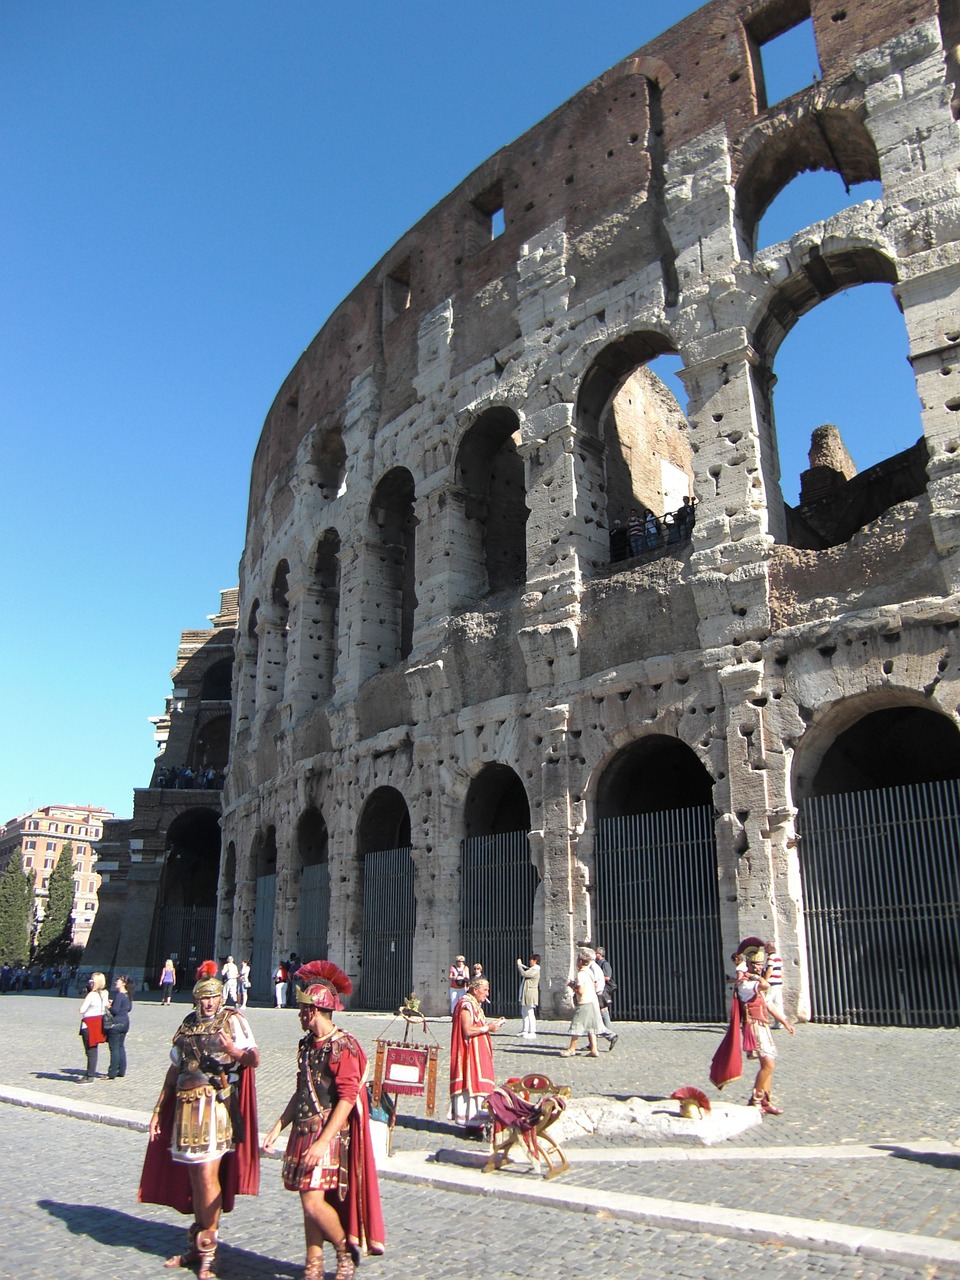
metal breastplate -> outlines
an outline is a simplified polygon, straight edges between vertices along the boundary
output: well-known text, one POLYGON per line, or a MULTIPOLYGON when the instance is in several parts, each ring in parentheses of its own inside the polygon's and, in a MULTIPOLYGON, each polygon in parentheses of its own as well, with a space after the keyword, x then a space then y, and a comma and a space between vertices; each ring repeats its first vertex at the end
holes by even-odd
POLYGON ((313 1045, 311 1036, 311 1043, 301 1042, 298 1057, 298 1090, 296 1102, 295 1119, 304 1120, 331 1108, 334 1101, 333 1077, 330 1068, 330 1043, 317 1047, 313 1045))
POLYGON ((181 1061, 176 1088, 181 1092, 209 1085, 221 1086, 224 1076, 236 1075, 235 1065, 222 1046, 219 1036, 226 1022, 227 1011, 221 1010, 210 1021, 201 1021, 195 1012, 187 1016, 174 1038, 174 1044, 181 1052, 181 1061))

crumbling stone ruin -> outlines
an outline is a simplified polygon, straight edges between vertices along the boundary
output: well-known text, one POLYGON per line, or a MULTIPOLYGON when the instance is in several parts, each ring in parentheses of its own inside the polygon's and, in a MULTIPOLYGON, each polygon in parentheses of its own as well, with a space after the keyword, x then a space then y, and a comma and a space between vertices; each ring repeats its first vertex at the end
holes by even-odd
POLYGON ((237 588, 221 591, 219 611, 210 617, 211 628, 182 631, 172 675, 173 686, 162 715, 153 718, 158 752, 150 780, 134 791, 132 818, 107 820, 96 848, 96 868, 101 877, 98 912, 83 958, 85 968, 125 972, 135 984, 155 984, 165 959, 172 956, 185 986, 190 986, 197 964, 214 953, 217 884, 221 857, 221 796, 230 740, 231 691, 238 604, 237 588))
POLYGON ((516 956, 543 955, 543 1006, 558 1013, 577 940, 605 940, 618 978, 622 1015, 666 1020, 722 1016, 727 954, 745 933, 775 940, 785 960, 787 1009, 830 1020, 955 1022, 960 992, 932 987, 930 955, 957 945, 956 877, 960 586, 960 144, 956 119, 960 6, 928 0, 715 0, 604 74, 469 176, 396 244, 328 320, 280 388, 255 455, 241 579, 233 728, 219 891, 218 952, 252 956, 261 995, 278 955, 330 955, 355 975, 360 1005, 386 1009, 413 988, 431 1013, 445 1010, 447 965, 462 950, 493 973, 495 1006, 515 1010, 516 956), (781 497, 772 390, 777 349, 794 325, 840 289, 885 282, 901 308, 920 405, 905 454, 857 476, 828 425, 817 436, 798 509, 781 497), (757 251, 758 219, 793 177, 812 168, 882 183, 882 193, 757 251), (812 23, 822 77, 769 107, 762 72, 764 44, 803 20, 812 23), (655 546, 610 564, 613 519, 679 511, 692 497, 696 523, 668 522, 655 546), (679 353, 687 402, 678 406, 655 369, 663 354, 679 353))

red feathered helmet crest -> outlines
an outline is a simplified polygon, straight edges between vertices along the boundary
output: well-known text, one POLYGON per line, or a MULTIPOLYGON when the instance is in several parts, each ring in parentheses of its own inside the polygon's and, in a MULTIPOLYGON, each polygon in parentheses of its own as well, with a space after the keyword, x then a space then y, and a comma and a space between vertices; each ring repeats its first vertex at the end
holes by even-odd
POLYGON ((347 974, 330 960, 320 960, 311 962, 299 968, 296 975, 299 986, 296 997, 298 1004, 311 1006, 328 1011, 342 1011, 344 1007, 340 996, 352 994, 352 983, 347 974))
POLYGON ((218 967, 216 961, 208 960, 201 963, 196 972, 196 982, 192 992, 195 1003, 204 998, 222 996, 223 985, 218 976, 218 967))

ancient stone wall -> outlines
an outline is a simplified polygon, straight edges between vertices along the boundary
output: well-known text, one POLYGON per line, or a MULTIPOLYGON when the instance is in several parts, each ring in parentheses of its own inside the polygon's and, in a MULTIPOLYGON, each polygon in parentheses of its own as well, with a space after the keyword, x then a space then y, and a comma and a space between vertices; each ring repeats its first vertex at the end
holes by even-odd
MULTIPOLYGON (((373 927, 364 921, 368 852, 409 845, 417 898, 410 980, 433 1012, 444 1007, 446 967, 459 946, 468 802, 496 766, 518 778, 528 803, 530 860, 538 875, 529 926, 547 976, 544 1005, 559 1009, 574 943, 604 921, 597 878, 598 814, 649 812, 646 778, 671 812, 703 801, 702 776, 714 817, 718 966, 743 933, 772 935, 786 957, 791 1007, 810 1010, 797 808, 820 785, 812 765, 854 721, 883 709, 921 708, 956 725, 960 362, 960 139, 950 104, 956 72, 934 0, 875 0, 845 7, 813 0, 715 0, 593 83, 483 165, 403 237, 329 319, 285 381, 267 419, 253 465, 234 687, 234 735, 225 804, 220 934, 235 955, 300 949, 304 815, 322 815, 329 872, 327 951, 370 985, 373 927), (891 285, 902 311, 922 412, 902 429, 905 445, 922 433, 929 455, 925 492, 895 503, 839 547, 791 547, 791 518, 781 495, 771 392, 777 348, 804 314, 842 288, 879 281, 891 285), (758 217, 792 177, 809 168, 835 169, 849 183, 879 178, 883 199, 862 202, 756 252, 758 217), (652 508, 689 481, 697 523, 624 563, 610 565, 610 527, 631 502, 652 508), (809 15, 823 78, 772 108, 765 105, 762 44, 809 15), (661 354, 681 356, 687 403, 673 407, 652 377, 661 354), (371 816, 405 812, 407 825, 371 816)), ((486 834, 501 833, 493 799, 486 834)))

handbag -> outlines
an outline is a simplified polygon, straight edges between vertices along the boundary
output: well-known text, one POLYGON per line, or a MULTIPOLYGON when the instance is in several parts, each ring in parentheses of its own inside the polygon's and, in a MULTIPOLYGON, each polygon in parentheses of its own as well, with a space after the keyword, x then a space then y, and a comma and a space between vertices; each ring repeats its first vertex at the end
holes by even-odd
POLYGON ((114 1028, 117 1023, 117 1019, 110 1009, 106 1009, 102 1016, 102 1026, 104 1031, 106 1032, 114 1028))

